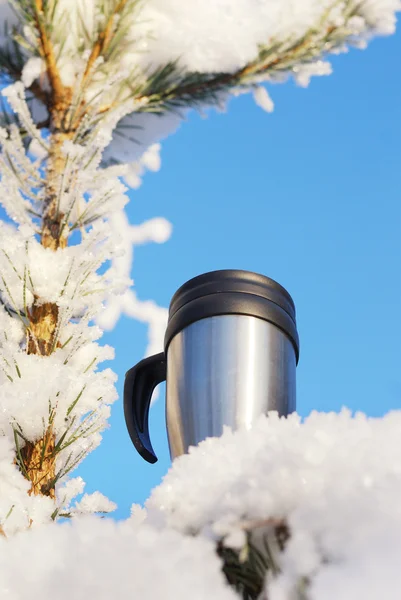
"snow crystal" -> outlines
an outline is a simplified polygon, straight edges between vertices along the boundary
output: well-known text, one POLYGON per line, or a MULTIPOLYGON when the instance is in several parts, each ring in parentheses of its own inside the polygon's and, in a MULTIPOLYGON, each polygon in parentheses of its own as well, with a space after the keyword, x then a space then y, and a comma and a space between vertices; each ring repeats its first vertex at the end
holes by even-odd
POLYGON ((254 90, 253 94, 255 102, 257 105, 267 112, 271 113, 274 109, 274 104, 272 100, 265 87, 259 86, 254 90))
POLYGON ((60 507, 62 507, 66 513, 68 512, 72 500, 78 495, 82 494, 85 486, 84 480, 80 477, 76 477, 68 480, 64 482, 63 486, 60 486, 57 490, 57 495, 60 507))
POLYGON ((48 155, 48 151, 36 140, 38 139, 33 139, 30 144, 29 147, 29 153, 33 158, 46 159, 48 155))
POLYGON ((329 75, 332 73, 332 69, 331 64, 325 61, 317 61, 312 63, 311 63, 294 68, 294 77, 298 85, 302 87, 306 87, 309 85, 311 77, 315 75, 329 75))
POLYGON ((152 144, 143 154, 139 160, 127 165, 127 175, 124 176, 124 180, 130 188, 137 189, 141 186, 142 182, 141 176, 142 177, 146 169, 155 172, 159 170, 161 165, 160 153, 161 145, 159 144, 152 144))
POLYGON ((43 59, 39 57, 31 57, 26 63, 23 68, 22 73, 21 80, 25 87, 28 88, 31 86, 35 79, 37 79, 45 68, 45 65, 43 59))
POLYGON ((0 594, 3 600, 16 600, 31 597, 84 600, 90 597, 99 600, 117 600, 169 598, 176 600, 235 600, 236 595, 225 582, 220 563, 212 544, 203 539, 190 539, 172 531, 158 532, 148 526, 133 527, 129 521, 117 524, 107 520, 85 517, 71 523, 55 526, 49 526, 5 540, 0 540, 0 594))
POLYGON ((160 170, 161 164, 160 154, 161 146, 160 144, 153 144, 148 148, 146 152, 142 155, 141 160, 143 164, 147 169, 153 171, 151 172, 156 172, 160 170))
POLYGON ((281 575, 275 581, 268 580, 267 596, 275 600, 289 599, 301 580, 309 580, 308 597, 313 600, 366 598, 377 600, 382 597, 398 599, 401 582, 399 559, 401 552, 401 464, 399 458, 401 450, 401 411, 391 413, 380 420, 342 410, 340 414, 311 414, 303 424, 297 415, 279 419, 275 413, 260 419, 251 431, 226 431, 221 438, 210 438, 174 461, 171 469, 160 486, 154 490, 147 504, 149 522, 191 534, 198 532, 206 536, 223 537, 262 520, 285 520, 291 532, 291 537, 280 560, 281 575))
POLYGON ((25 337, 25 333, 23 324, 19 319, 13 318, 8 314, 4 308, 0 308, 0 348, 4 345, 8 345, 13 348, 17 346, 23 341, 25 337))
POLYGON ((76 503, 71 512, 73 515, 77 514, 108 513, 114 511, 118 506, 98 491, 91 494, 85 494, 80 501, 76 503))
POLYGON ((241 550, 245 546, 246 542, 246 536, 245 532, 238 529, 237 528, 224 537, 224 546, 228 548, 236 549, 237 550, 241 550))
POLYGON ((137 526, 143 523, 146 519, 147 513, 145 509, 139 505, 138 504, 134 504, 131 508, 130 515, 130 524, 137 526))
MULTIPOLYGON (((140 301, 132 288, 119 295, 115 295, 107 299, 104 310, 97 317, 97 322, 104 330, 111 330, 122 314, 123 314, 149 324, 147 355, 162 351, 163 341, 167 323, 168 313, 167 309, 161 307, 152 301, 140 301)), ((128 278, 132 267, 134 247, 138 245, 150 242, 163 243, 169 239, 172 231, 172 225, 164 218, 153 218, 139 225, 130 225, 125 212, 119 211, 110 216, 110 226, 120 237, 124 246, 124 253, 117 257, 113 257, 113 266, 120 278, 128 278)))

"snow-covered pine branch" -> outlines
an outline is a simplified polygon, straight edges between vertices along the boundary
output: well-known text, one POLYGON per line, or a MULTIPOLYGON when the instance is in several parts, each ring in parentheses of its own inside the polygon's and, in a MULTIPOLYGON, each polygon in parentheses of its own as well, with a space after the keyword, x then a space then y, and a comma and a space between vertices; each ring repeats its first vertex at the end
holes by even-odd
MULTIPOLYGON (((145 148, 174 130, 180 122, 176 112, 166 115, 166 110, 211 104, 225 104, 231 93, 258 89, 259 85, 283 81, 293 75, 300 85, 306 86, 313 75, 326 75, 331 72, 329 54, 346 51, 349 46, 364 47, 373 36, 391 34, 395 27, 395 13, 401 6, 399 0, 236 0, 215 0, 211 2, 175 0, 39 0, 25 0, 13 3, 15 11, 3 0, 0 6, 1 31, 9 31, 0 41, 0 68, 10 79, 21 80, 28 89, 37 121, 45 128, 49 125, 49 107, 51 103, 62 104, 67 96, 70 107, 64 127, 71 128, 84 119, 84 132, 87 118, 101 119, 105 113, 124 104, 129 99, 136 99, 135 108, 120 123, 104 156, 104 161, 133 162, 145 148), (53 52, 46 54, 41 46, 43 34, 53 52)), ((259 92, 258 102, 271 111, 272 101, 259 92)))
MULTIPOLYGON (((188 108, 226 104, 231 95, 252 91, 258 104, 270 112, 274 106, 265 86, 293 76, 300 85, 307 85, 311 76, 330 73, 329 55, 354 46, 363 47, 372 36, 392 34, 400 0, 210 0, 10 0, 0 0, 0 65, 3 106, 0 134, 0 199, 12 222, 0 224, 0 535, 9 538, 0 548, 12 578, 0 572, 1 593, 13 599, 25 594, 19 568, 28 566, 19 556, 31 553, 30 592, 55 597, 54 581, 45 570, 54 557, 67 596, 93 593, 93 572, 105 574, 98 592, 110 597, 117 582, 122 586, 120 597, 131 597, 130 568, 137 563, 136 594, 151 598, 161 596, 234 598, 234 593, 225 586, 214 550, 215 539, 227 537, 227 530, 215 528, 217 515, 201 503, 187 518, 181 505, 186 531, 172 532, 176 492, 189 485, 185 461, 196 461, 196 454, 177 463, 171 478, 182 471, 184 477, 154 493, 149 505, 153 516, 148 525, 135 524, 136 512, 129 525, 105 524, 103 530, 97 521, 82 521, 82 514, 113 510, 113 504, 97 492, 76 502, 85 485, 80 478, 70 479, 70 473, 99 442, 116 395, 113 372, 98 369, 98 364, 113 357, 113 349, 98 344, 102 326, 113 326, 121 311, 152 323, 150 344, 154 344, 165 319, 165 311, 152 303, 140 303, 129 287, 133 245, 149 240, 162 242, 170 235, 170 226, 162 218, 135 228, 129 225, 122 211, 127 200, 127 186, 138 187, 144 169, 159 169, 159 140, 176 129, 188 108), (61 517, 78 518, 78 525, 57 527, 54 539, 49 525, 26 537, 18 531, 48 523, 61 517), (104 545, 119 555, 123 570, 109 577, 101 562, 108 560, 104 545), (143 555, 162 563, 153 551, 156 543, 165 562, 154 578, 143 566, 143 555), (213 540, 189 539, 186 535, 208 531, 213 540), (81 564, 92 555, 87 584, 81 564), (50 539, 57 541, 59 555, 49 551, 50 539), (167 532, 157 530, 165 517, 167 532), (37 543, 44 554, 29 551, 37 543), (179 577, 169 578, 173 569, 179 570, 179 577)), ((240 549, 231 568, 242 576, 255 556, 230 519, 261 519, 277 527, 293 527, 292 547, 297 543, 297 522, 289 520, 291 507, 279 512, 275 503, 255 504, 250 496, 239 496, 234 507, 222 503, 232 538, 218 549, 226 567, 230 560, 224 548, 240 549)), ((285 556, 294 572, 275 598, 290 598, 300 579, 310 582, 310 564, 317 568, 319 560, 293 565, 290 553, 285 556)), ((225 455, 227 438, 212 445, 215 458, 225 455)), ((234 489, 244 485, 239 473, 234 489)), ((292 436, 293 420, 284 426, 292 436)), ((273 422, 265 437, 280 426, 273 422)), ((221 500, 210 494, 212 504, 221 500)), ((228 496, 236 497, 228 485, 228 496)))

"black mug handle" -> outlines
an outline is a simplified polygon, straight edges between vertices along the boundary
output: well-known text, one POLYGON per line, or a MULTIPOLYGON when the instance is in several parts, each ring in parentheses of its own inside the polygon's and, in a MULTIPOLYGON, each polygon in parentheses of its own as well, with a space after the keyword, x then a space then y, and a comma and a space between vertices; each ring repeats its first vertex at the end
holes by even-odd
POLYGON ((154 463, 158 460, 154 452, 150 439, 148 418, 151 399, 153 391, 158 384, 166 380, 166 362, 165 355, 162 351, 162 353, 145 358, 127 372, 125 377, 124 392, 124 414, 128 432, 135 447, 141 456, 150 463, 154 463))

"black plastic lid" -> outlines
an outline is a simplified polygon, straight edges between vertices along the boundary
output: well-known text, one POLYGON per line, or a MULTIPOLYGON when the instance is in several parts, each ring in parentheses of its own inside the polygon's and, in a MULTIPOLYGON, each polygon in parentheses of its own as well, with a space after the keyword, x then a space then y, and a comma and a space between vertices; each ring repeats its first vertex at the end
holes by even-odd
POLYGON ((284 331, 293 343, 297 361, 299 354, 299 340, 296 328, 296 316, 294 303, 288 292, 279 284, 273 280, 263 275, 251 272, 239 270, 219 270, 200 275, 190 280, 180 287, 174 295, 171 301, 169 311, 169 320, 165 338, 165 347, 166 351, 172 338, 180 331, 190 324, 201 319, 224 314, 240 314, 254 316, 269 321, 284 331))

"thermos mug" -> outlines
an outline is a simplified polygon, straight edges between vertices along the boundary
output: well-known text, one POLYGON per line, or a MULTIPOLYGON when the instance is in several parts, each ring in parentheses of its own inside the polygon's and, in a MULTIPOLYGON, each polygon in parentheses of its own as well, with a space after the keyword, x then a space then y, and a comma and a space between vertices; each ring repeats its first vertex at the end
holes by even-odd
POLYGON ((166 380, 166 417, 170 454, 173 459, 208 437, 221 436, 224 426, 250 428, 259 415, 275 410, 283 417, 296 410, 296 367, 299 355, 299 340, 296 327, 295 306, 289 293, 279 284, 266 276, 241 270, 222 270, 203 274, 192 279, 179 288, 171 300, 164 344, 164 352, 144 359, 126 373, 124 392, 124 412, 128 431, 134 445, 144 459, 152 463, 157 461, 149 436, 148 417, 152 393, 159 383, 166 380))

